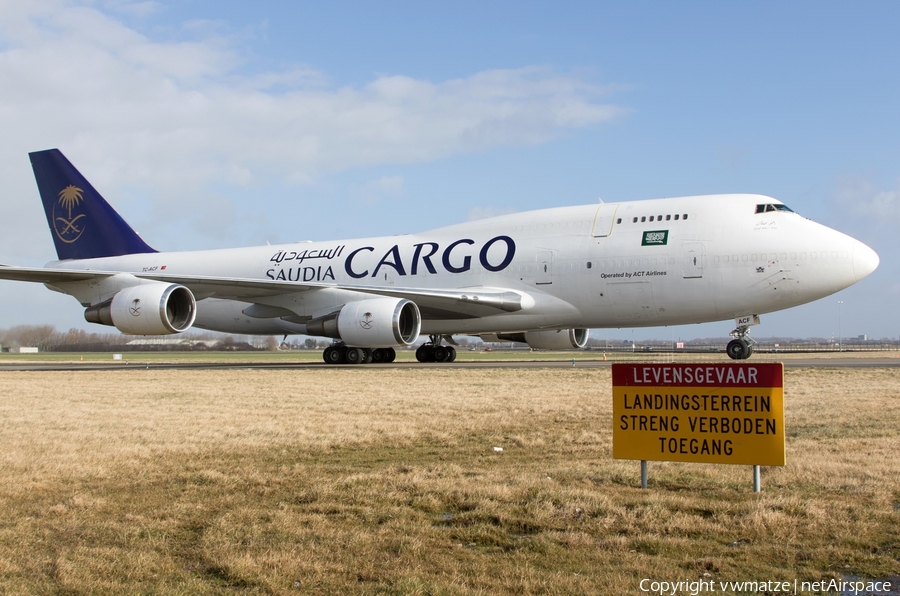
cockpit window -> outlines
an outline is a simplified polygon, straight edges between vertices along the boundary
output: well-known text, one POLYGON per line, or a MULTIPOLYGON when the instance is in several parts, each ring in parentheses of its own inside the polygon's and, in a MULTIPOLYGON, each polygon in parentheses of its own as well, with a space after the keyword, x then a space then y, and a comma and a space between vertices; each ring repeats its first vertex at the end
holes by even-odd
POLYGON ((757 214, 769 212, 780 211, 793 212, 793 210, 783 204, 757 204, 755 213, 757 214))

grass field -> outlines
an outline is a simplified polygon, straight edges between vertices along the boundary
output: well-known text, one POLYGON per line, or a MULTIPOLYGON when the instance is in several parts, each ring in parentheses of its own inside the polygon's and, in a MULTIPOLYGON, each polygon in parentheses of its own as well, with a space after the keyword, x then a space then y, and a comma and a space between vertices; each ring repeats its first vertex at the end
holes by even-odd
POLYGON ((651 462, 649 490, 640 490, 638 462, 611 460, 611 385, 609 369, 363 369, 0 373, 0 594, 160 593, 175 594, 640 594, 639 580, 816 580, 846 576, 900 576, 900 458, 896 431, 900 425, 900 369, 789 369, 786 374, 787 466, 763 469, 763 493, 753 494, 750 467, 651 462))

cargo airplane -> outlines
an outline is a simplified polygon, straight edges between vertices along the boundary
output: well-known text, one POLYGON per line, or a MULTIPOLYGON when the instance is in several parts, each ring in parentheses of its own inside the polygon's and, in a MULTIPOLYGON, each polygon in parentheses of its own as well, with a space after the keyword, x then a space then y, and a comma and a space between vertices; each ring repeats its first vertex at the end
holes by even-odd
POLYGON ((413 345, 425 334, 430 339, 415 352, 419 361, 450 362, 456 357, 454 335, 477 335, 489 341, 518 341, 538 349, 584 348, 590 328, 667 326, 735 319, 726 353, 733 359, 749 358, 755 345, 748 332, 762 314, 800 305, 832 294, 870 275, 880 263, 877 254, 862 242, 802 217, 774 198, 749 194, 698 196, 554 208, 513 214, 448 226, 419 234, 190 252, 159 252, 147 245, 56 148, 29 154, 58 257, 43 268, 0 266, 0 279, 37 282, 78 299, 89 322, 113 326, 123 333, 147 335, 179 333, 193 327, 238 334, 306 334, 335 340, 322 354, 326 363, 392 362, 396 348, 413 345))

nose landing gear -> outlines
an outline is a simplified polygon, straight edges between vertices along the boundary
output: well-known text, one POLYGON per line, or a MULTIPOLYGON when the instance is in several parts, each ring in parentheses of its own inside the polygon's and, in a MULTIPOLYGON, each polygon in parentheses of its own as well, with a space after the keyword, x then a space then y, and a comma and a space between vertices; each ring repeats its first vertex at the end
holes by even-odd
POLYGON ((740 325, 730 333, 730 336, 735 338, 728 343, 726 349, 727 355, 732 359, 737 360, 748 359, 753 353, 753 346, 757 343, 748 335, 749 325, 740 325))

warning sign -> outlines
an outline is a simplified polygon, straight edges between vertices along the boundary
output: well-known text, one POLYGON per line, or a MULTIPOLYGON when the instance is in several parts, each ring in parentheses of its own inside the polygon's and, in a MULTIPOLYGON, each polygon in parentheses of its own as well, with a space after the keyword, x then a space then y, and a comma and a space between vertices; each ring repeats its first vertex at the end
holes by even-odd
POLYGON ((620 459, 656 460, 776 466, 785 465, 785 437, 783 403, 783 367, 782 363, 660 364, 628 364, 613 364, 613 458, 620 459))

